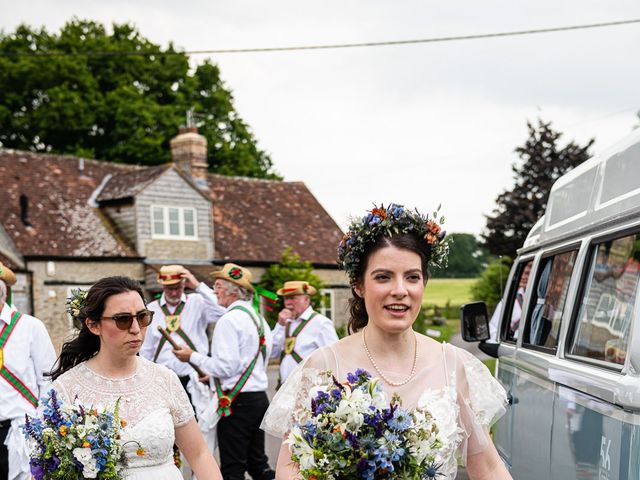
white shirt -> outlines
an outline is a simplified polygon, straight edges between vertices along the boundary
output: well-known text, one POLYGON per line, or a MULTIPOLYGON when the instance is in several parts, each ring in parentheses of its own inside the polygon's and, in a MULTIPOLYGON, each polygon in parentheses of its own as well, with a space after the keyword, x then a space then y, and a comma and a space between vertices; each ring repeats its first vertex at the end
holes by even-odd
MULTIPOLYGON (((321 347, 333 344, 339 340, 335 330, 333 323, 330 319, 317 313, 313 318, 303 329, 296 338, 294 351, 303 359, 310 355, 312 352, 321 347)), ((272 358, 276 358, 280 356, 284 348, 285 342, 286 327, 278 323, 275 327, 273 333, 273 343, 272 358)), ((282 360, 280 366, 280 374, 281 382, 284 382, 298 364, 291 355, 286 355, 282 360)), ((301 315, 299 318, 289 321, 289 334, 291 335, 300 324, 314 313, 310 305, 301 315)))
MULTIPOLYGON (((196 293, 182 296, 181 301, 186 302, 180 316, 180 326, 192 342, 197 351, 206 353, 208 348, 207 325, 216 322, 226 310, 217 303, 217 298, 211 289, 202 281, 195 290, 196 293)), ((161 307, 165 305, 170 312, 174 312, 177 307, 167 305, 164 292, 160 299, 152 302, 148 305, 148 309, 154 312, 154 318, 152 324, 147 329, 145 339, 139 355, 152 361, 162 336, 156 327, 161 326, 166 329, 166 319, 161 307)), ((173 354, 171 345, 166 341, 156 361, 156 362, 172 370, 179 376, 185 376, 193 372, 193 368, 186 362, 182 362, 173 354)), ((178 333, 172 331, 171 336, 178 345, 186 345, 186 343, 178 333)))
POLYGON ((256 320, 261 321, 264 329, 266 352, 265 358, 260 354, 253 370, 241 392, 254 392, 265 391, 268 386, 267 368, 272 346, 272 333, 266 321, 254 311, 251 302, 238 300, 232 303, 216 325, 211 343, 211 358, 199 352, 191 354, 190 361, 204 370, 210 375, 220 379, 222 389, 226 391, 232 389, 247 367, 253 360, 259 347, 259 335, 253 320, 243 310, 232 310, 237 306, 241 306, 252 312, 256 320))
MULTIPOLYGON (((23 314, 3 348, 3 361, 6 368, 25 384, 37 399, 46 394, 50 386, 50 379, 44 376, 52 370, 56 361, 56 354, 50 338, 44 324, 36 318, 29 315, 23 314)), ((8 447, 9 460, 9 480, 26 480, 31 478, 27 446, 19 426, 24 424, 24 414, 35 415, 35 407, 13 388, 4 377, 0 377, 0 420, 13 420, 4 444, 8 447)), ((11 318, 15 310, 5 303, 0 312, 0 331, 11 322, 11 318)))
MULTIPOLYGON (((56 359, 56 354, 50 338, 44 324, 36 318, 29 315, 23 314, 17 325, 3 348, 4 366, 21 380, 38 399, 45 393, 50 383, 49 378, 45 379, 45 374, 52 370, 56 359)), ((23 419, 26 412, 32 416, 36 409, 2 377, 0 379, 0 420, 23 419)), ((15 310, 5 303, 0 313, 0 331, 11 322, 11 318, 15 310)))

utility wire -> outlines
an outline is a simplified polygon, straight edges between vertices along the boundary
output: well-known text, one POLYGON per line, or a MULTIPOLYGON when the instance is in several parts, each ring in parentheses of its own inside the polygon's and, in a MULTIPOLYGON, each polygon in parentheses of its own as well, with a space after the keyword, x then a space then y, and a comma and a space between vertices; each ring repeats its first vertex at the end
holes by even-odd
POLYGON ((277 47, 251 48, 197 50, 179 52, 175 51, 109 51, 73 52, 0 52, 0 57, 52 57, 75 56, 98 57, 121 56, 160 56, 183 55, 218 54, 256 53, 338 49, 357 48, 436 43, 506 37, 589 29, 633 24, 640 23, 640 18, 627 20, 569 26, 515 31, 430 38, 405 40, 356 43, 299 46, 277 47))

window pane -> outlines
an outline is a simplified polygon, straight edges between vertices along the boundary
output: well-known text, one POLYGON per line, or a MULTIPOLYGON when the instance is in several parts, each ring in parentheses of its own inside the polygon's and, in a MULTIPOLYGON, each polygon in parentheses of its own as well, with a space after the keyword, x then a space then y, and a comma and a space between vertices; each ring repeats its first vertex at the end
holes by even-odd
MULTIPOLYGON (((517 339, 522 312, 523 301, 529 286, 529 274, 534 260, 530 260, 520 265, 519 269, 517 287, 510 300, 507 307, 511 312, 508 317, 510 320, 505 322, 502 329, 503 333, 503 340, 515 342, 517 339)), ((495 309, 501 308, 501 303, 495 309)), ((496 322, 499 320, 496 316, 496 322)))
POLYGON ((152 212, 153 233, 157 235, 162 235, 165 233, 164 224, 164 209, 161 207, 153 207, 152 212))
POLYGON ((183 213, 184 215, 184 228, 185 236, 191 237, 195 236, 194 219, 194 211, 191 209, 185 209, 183 213))
POLYGON ((332 320, 332 299, 331 292, 326 291, 322 293, 321 302, 322 300, 321 312, 323 315, 332 320))
POLYGON ((553 349, 557 347, 559 331, 568 288, 576 257, 577 251, 571 251, 551 257, 544 258, 541 263, 540 273, 536 281, 532 299, 529 321, 525 328, 524 343, 553 349))
POLYGON ((180 236, 179 211, 177 208, 168 208, 169 220, 169 234, 173 236, 180 236))
POLYGON ((634 317, 634 310, 640 274, 640 235, 632 235, 596 245, 592 252, 589 276, 576 322, 576 329, 571 345, 570 354, 577 355, 622 365, 626 357, 630 326, 634 317))

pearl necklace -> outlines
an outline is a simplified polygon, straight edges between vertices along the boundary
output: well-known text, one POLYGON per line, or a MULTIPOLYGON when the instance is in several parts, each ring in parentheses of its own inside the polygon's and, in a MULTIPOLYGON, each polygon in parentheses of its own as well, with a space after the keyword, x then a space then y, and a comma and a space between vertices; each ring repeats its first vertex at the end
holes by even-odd
POLYGON ((362 338, 365 351, 369 360, 376 371, 385 382, 389 385, 393 387, 399 387, 404 385, 408 383, 414 376, 416 372, 417 364, 417 337, 414 331, 414 356, 412 368, 411 372, 408 377, 404 380, 400 382, 394 382, 388 379, 385 375, 379 368, 377 364, 373 358, 366 342, 365 334, 366 326, 362 332, 362 338))

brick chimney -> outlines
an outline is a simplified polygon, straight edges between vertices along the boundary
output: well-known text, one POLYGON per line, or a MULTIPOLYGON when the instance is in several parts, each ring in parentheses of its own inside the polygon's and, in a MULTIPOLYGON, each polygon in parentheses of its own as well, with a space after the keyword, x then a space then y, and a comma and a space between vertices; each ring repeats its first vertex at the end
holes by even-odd
POLYGON ((204 190, 208 190, 207 173, 207 141, 205 137, 199 134, 196 127, 181 127, 178 135, 170 141, 172 159, 176 166, 184 172, 191 176, 197 186, 204 190))

